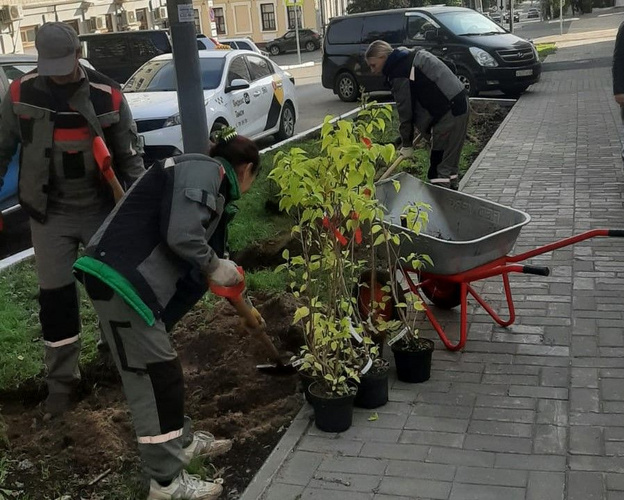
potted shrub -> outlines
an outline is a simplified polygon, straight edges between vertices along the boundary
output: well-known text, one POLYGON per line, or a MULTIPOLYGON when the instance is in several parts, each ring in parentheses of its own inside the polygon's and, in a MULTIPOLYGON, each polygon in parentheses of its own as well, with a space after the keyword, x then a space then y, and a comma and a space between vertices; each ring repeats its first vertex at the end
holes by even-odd
POLYGON ((379 350, 365 330, 352 290, 368 263, 367 255, 372 247, 365 239, 366 230, 384 213, 374 197, 375 166, 381 158, 388 164, 395 153, 393 145, 374 144, 373 136, 383 131, 391 116, 390 106, 376 107, 366 106, 355 121, 341 120, 332 124, 327 116, 321 130, 321 154, 313 157, 298 147, 276 155, 273 169, 269 176, 278 186, 280 209, 290 214, 296 220, 291 232, 301 246, 300 255, 283 254, 286 262, 277 270, 286 269, 292 278, 291 289, 302 304, 295 313, 294 322, 300 322, 304 332, 305 343, 293 364, 305 375, 314 379, 307 394, 315 410, 316 425, 324 431, 338 432, 351 426, 352 407, 362 372, 367 373, 379 357, 379 350))

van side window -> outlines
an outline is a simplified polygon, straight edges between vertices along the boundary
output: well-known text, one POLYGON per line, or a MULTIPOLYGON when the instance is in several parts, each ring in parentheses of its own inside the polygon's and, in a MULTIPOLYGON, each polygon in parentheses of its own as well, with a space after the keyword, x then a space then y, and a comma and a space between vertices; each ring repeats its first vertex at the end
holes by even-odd
POLYGON ((362 17, 354 17, 341 19, 331 23, 327 35, 328 44, 359 44, 361 41, 361 36, 363 21, 362 17))
POLYGON ((106 37, 94 37, 83 42, 87 46, 86 56, 95 67, 100 64, 109 65, 119 61, 126 61, 130 59, 129 51, 124 36, 108 36, 106 37))
POLYGON ((365 16, 362 33, 362 39, 364 43, 370 43, 375 40, 383 40, 391 44, 401 44, 404 40, 405 16, 401 13, 389 14, 365 16))
POLYGON ((422 16, 418 15, 408 16, 408 27, 407 32, 408 40, 413 41, 424 41, 426 31, 435 30, 436 28, 430 21, 430 20, 422 16))
POLYGON ((134 43, 130 42, 135 54, 142 60, 146 61, 152 58, 167 52, 167 49, 164 45, 159 37, 155 37, 138 35, 134 35, 134 43))

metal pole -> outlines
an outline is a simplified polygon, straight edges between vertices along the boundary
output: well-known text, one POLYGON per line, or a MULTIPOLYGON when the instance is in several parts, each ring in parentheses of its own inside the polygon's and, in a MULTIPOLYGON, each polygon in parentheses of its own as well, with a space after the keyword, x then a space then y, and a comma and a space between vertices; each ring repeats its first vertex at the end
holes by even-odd
POLYGON ((194 23, 194 13, 192 0, 167 0, 167 7, 173 50, 173 59, 176 72, 177 90, 184 150, 185 153, 197 153, 208 154, 209 148, 209 142, 204 97, 201 81, 201 76, 196 35, 194 23))
POLYGON ((514 9, 513 6, 514 0, 510 0, 510 7, 509 11, 510 19, 510 32, 513 33, 514 25, 514 21, 513 17, 514 13, 514 9))
POLYGON ((563 35, 563 0, 560 0, 560 35, 563 35))
POLYGON ((300 44, 299 33, 298 19, 299 7, 296 3, 294 6, 295 14, 295 23, 296 41, 297 47, 298 61, 300 65, 302 63, 301 58, 300 44))

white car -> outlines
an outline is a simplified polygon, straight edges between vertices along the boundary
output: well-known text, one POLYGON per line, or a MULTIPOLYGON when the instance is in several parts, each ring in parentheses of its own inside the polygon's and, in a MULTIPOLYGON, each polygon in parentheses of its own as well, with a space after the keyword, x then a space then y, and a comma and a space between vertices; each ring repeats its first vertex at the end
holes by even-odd
MULTIPOLYGON (((293 136, 298 111, 295 96, 294 78, 266 57, 246 51, 234 50, 199 51, 200 65, 208 125, 208 130, 212 132, 224 125, 235 127, 239 134, 254 140, 274 134, 279 141, 293 136)), ((163 159, 183 152, 183 145, 177 96, 175 71, 171 54, 163 54, 150 60, 135 72, 126 83, 123 89, 145 146, 145 161, 147 166, 157 159, 163 159)))
POLYGON ((251 39, 245 38, 219 38, 219 42, 222 44, 229 45, 233 49, 245 50, 249 50, 265 56, 269 58, 269 52, 261 50, 251 39))

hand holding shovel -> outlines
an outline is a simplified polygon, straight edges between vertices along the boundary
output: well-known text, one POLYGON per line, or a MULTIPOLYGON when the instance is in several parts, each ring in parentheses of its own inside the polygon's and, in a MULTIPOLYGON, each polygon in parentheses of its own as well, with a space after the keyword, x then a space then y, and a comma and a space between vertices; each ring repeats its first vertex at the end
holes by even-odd
MULTIPOLYGON (((252 305, 246 293, 244 280, 237 285, 230 287, 226 287, 210 284, 211 291, 217 295, 226 298, 235 309, 243 321, 245 329, 261 341, 273 363, 255 366, 258 370, 274 374, 292 374, 297 370, 289 363, 284 363, 279 352, 265 331, 265 323, 257 309, 252 305)), ((241 274, 244 274, 242 268, 239 268, 241 274)))

